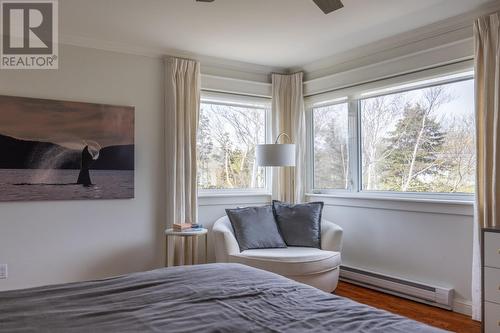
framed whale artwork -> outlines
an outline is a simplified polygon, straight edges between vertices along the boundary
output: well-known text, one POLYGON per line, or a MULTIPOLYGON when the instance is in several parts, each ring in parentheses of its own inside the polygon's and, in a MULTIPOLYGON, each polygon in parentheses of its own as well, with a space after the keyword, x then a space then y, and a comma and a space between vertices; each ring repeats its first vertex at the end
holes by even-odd
POLYGON ((87 199, 121 199, 134 198, 134 107, 62 101, 0 95, 0 201, 76 200, 87 199))

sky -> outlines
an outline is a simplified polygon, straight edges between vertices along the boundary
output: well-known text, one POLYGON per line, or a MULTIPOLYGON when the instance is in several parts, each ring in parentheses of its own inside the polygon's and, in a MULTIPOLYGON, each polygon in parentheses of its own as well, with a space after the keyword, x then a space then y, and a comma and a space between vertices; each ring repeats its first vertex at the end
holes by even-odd
POLYGON ((61 101, 5 96, 0 96, 0 134, 9 136, 24 140, 51 142, 73 149, 80 149, 88 143, 96 143, 103 148, 108 146, 134 144, 134 108, 132 107, 61 101))
MULTIPOLYGON (((460 118, 474 115, 474 80, 470 79, 442 85, 446 88, 446 92, 450 97, 449 101, 439 106, 439 108, 435 109, 432 115, 441 125, 445 129, 451 122, 454 117, 460 118)), ((423 101, 425 88, 401 93, 395 95, 402 95, 404 101, 414 103, 422 99, 423 101)), ((385 130, 388 132, 393 131, 400 117, 393 118, 392 124, 387 124, 385 130)))
POLYGON ((452 96, 453 100, 446 104, 441 107, 442 111, 443 112, 448 115, 456 114, 461 115, 470 114, 474 113, 474 80, 467 80, 454 83, 448 85, 450 93, 452 96))

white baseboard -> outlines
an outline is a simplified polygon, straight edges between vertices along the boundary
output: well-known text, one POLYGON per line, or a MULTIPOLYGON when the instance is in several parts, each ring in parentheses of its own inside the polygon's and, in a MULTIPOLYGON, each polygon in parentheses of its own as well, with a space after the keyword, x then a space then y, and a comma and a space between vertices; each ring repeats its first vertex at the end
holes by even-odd
POLYGON ((454 298, 453 303, 453 311, 459 313, 469 316, 472 316, 472 305, 470 300, 467 300, 459 298, 454 298))

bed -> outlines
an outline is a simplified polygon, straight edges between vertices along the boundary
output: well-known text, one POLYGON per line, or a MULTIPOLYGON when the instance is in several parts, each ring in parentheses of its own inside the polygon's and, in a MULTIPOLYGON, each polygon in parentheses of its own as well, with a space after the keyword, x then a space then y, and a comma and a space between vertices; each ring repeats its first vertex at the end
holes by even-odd
POLYGON ((160 269, 99 280, 39 287, 28 289, 0 292, 0 332, 217 332, 401 332, 408 333, 413 332, 430 333, 443 331, 417 322, 348 300, 293 281, 275 274, 238 264, 209 264, 160 269))

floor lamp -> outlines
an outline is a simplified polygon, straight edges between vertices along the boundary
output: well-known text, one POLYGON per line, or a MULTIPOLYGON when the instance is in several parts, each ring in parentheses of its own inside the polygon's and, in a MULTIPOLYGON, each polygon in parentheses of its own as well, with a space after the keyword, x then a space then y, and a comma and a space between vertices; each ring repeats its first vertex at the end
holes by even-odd
POLYGON ((278 143, 280 138, 284 135, 290 141, 290 137, 285 133, 280 133, 276 139, 275 144, 260 144, 256 145, 256 161, 258 166, 269 167, 276 167, 295 166, 295 144, 290 143, 286 144, 284 143, 282 144, 278 143))

